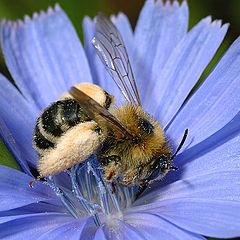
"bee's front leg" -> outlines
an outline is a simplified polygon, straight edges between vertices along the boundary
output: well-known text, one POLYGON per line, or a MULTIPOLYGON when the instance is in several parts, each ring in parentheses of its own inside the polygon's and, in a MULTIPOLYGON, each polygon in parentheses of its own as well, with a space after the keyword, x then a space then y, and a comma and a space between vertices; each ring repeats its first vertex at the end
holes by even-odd
POLYGON ((138 189, 138 191, 135 197, 135 199, 136 201, 139 197, 145 190, 149 185, 151 183, 147 180, 143 180, 140 185, 138 189))

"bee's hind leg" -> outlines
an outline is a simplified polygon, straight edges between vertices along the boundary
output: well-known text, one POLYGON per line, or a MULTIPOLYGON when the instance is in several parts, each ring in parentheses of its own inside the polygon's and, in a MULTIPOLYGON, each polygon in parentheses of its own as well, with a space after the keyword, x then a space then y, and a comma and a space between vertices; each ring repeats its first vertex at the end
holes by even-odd
POLYGON ((32 189, 33 186, 33 183, 38 181, 41 180, 41 177, 39 176, 33 180, 29 183, 29 185, 32 189))

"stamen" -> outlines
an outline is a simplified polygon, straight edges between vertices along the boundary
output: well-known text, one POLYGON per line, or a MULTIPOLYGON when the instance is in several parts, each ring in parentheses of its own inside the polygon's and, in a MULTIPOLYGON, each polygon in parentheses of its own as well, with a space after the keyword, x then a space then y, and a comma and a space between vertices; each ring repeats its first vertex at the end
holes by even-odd
POLYGON ((89 215, 93 216, 94 221, 97 226, 100 226, 100 220, 96 212, 95 211, 94 207, 84 198, 79 190, 79 186, 77 182, 76 175, 77 177, 76 172, 79 166, 80 165, 74 166, 71 169, 71 171, 68 171, 68 173, 71 179, 72 185, 72 189, 74 193, 78 200, 81 204, 85 210, 89 215))
POLYGON ((71 181, 72 189, 69 189, 62 187, 57 186, 54 175, 47 178, 45 184, 52 188, 65 207, 74 218, 78 218, 86 214, 93 217, 96 226, 100 226, 102 217, 104 214, 111 217, 112 214, 117 213, 116 217, 121 218, 122 214, 121 210, 122 208, 129 207, 132 203, 136 194, 136 188, 132 187, 131 188, 121 187, 116 184, 116 191, 117 192, 113 193, 111 184, 107 184, 104 177, 104 172, 100 168, 99 164, 95 155, 91 157, 83 163, 78 164, 74 166, 69 170, 66 171, 71 181))
POLYGON ((55 181, 54 176, 49 176, 51 177, 46 178, 46 182, 43 183, 46 184, 54 190, 56 194, 59 198, 63 204, 72 216, 77 219, 79 217, 75 209, 77 208, 73 205, 73 204, 69 197, 58 187, 56 185, 55 181))
POLYGON ((121 211, 118 199, 116 193, 112 193, 112 188, 111 190, 110 185, 106 184, 106 183, 102 177, 102 181, 104 182, 105 189, 106 188, 109 195, 114 206, 117 211, 117 212, 121 212, 121 211))
POLYGON ((104 210, 106 214, 109 214, 110 212, 108 199, 105 187, 104 187, 103 183, 97 173, 92 167, 90 163, 91 162, 87 162, 87 167, 88 173, 92 172, 92 173, 95 178, 97 184, 99 196, 100 197, 101 205, 102 205, 104 210))
POLYGON ((130 196, 129 189, 123 188, 125 189, 123 189, 126 200, 126 207, 128 207, 132 204, 132 200, 130 196))
POLYGON ((92 184, 93 178, 92 180, 92 175, 90 174, 85 174, 85 178, 87 191, 88 193, 90 203, 91 202, 94 200, 94 194, 92 184))

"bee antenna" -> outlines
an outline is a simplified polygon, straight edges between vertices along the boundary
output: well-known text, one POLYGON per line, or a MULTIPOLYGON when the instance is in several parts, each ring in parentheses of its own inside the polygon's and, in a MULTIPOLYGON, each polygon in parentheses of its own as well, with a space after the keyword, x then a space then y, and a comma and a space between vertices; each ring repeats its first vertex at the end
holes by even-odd
POLYGON ((172 155, 170 160, 173 160, 182 147, 187 137, 189 131, 188 130, 187 128, 184 133, 183 137, 175 153, 172 155))

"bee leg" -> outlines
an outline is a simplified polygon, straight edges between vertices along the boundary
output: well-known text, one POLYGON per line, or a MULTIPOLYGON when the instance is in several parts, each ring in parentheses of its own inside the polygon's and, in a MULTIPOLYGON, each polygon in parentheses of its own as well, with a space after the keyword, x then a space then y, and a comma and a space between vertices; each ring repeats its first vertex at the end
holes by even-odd
POLYGON ((113 181, 112 184, 112 194, 116 193, 116 185, 113 181))
POLYGON ((170 169, 173 170, 177 171, 178 169, 178 167, 172 165, 171 164, 170 169))
POLYGON ((33 186, 32 186, 34 182, 38 181, 42 178, 39 176, 33 180, 29 183, 29 185, 32 189, 33 186))
POLYGON ((147 180, 146 180, 142 182, 138 189, 138 191, 136 195, 135 199, 136 201, 139 197, 145 190, 149 185, 151 183, 147 180))

